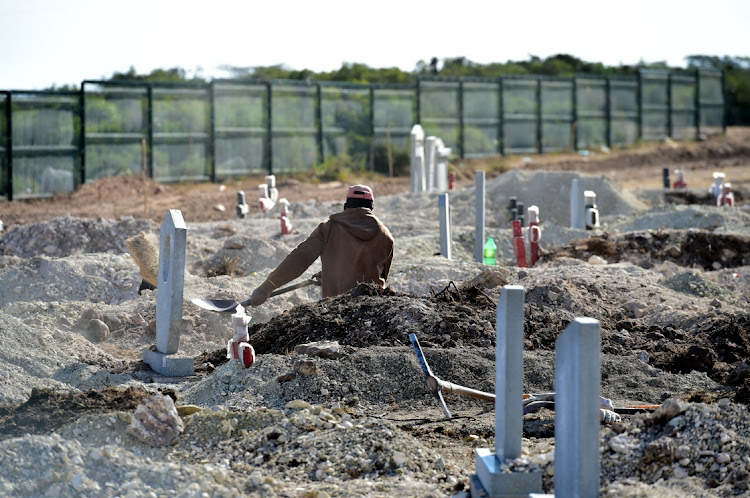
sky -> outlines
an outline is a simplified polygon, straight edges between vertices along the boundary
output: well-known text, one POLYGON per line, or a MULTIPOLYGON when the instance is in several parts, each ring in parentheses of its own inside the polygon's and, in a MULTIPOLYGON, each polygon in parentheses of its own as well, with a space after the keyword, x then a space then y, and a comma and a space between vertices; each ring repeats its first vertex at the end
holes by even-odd
POLYGON ((250 0, 240 1, 218 0, 0 0, 0 90, 37 90, 79 84, 84 80, 106 79, 134 68, 138 74, 149 74, 152 70, 181 67, 189 77, 221 78, 230 76, 221 66, 246 67, 280 65, 296 70, 333 71, 345 63, 361 63, 376 69, 392 67, 412 72, 419 61, 460 57, 482 64, 528 59, 532 55, 543 58, 562 53, 611 66, 663 61, 674 67, 685 67, 687 55, 750 56, 750 0, 567 0, 485 0, 437 1, 381 0, 377 2, 326 0, 250 0))

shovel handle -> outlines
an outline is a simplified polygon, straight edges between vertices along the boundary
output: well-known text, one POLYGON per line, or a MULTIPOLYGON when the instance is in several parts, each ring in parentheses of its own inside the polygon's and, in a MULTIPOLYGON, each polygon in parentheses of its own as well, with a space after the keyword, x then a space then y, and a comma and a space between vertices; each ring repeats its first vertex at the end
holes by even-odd
MULTIPOLYGON (((312 285, 316 285, 320 286, 321 284, 319 280, 311 278, 307 280, 285 287, 277 289, 273 291, 269 294, 269 297, 273 297, 282 294, 293 291, 294 290, 312 285)), ((249 306, 252 298, 251 298, 239 303, 245 308, 249 306)))

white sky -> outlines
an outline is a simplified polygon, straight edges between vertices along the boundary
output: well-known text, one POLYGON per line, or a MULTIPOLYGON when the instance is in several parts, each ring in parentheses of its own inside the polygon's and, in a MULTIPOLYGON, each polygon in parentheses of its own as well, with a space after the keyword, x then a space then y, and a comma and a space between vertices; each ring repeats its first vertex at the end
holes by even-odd
POLYGON ((665 61, 672 66, 684 66, 687 55, 750 56, 750 0, 535 0, 475 0, 424 2, 420 1, 294 0, 203 0, 0 0, 0 89, 41 89, 68 84, 79 85, 83 79, 106 79, 133 66, 138 74, 177 67, 206 78, 229 76, 219 66, 265 66, 281 64, 293 69, 309 69, 316 72, 338 69, 342 63, 362 63, 374 68, 393 67, 412 72, 418 61, 462 56, 477 63, 503 62, 567 53, 586 61, 613 65, 665 61))

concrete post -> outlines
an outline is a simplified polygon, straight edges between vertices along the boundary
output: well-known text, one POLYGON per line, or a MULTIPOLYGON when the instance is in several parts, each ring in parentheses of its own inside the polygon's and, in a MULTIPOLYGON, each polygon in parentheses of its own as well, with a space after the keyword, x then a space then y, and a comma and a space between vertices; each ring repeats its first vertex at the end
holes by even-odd
POLYGON ((472 497, 486 496, 495 497, 527 497, 529 493, 540 492, 542 487, 541 472, 502 472, 501 465, 507 460, 512 460, 521 456, 523 417, 523 357, 524 287, 505 285, 502 291, 497 309, 496 371, 495 388, 495 447, 493 452, 488 448, 479 448, 475 450, 476 462, 476 475, 472 476, 471 485, 472 497))
POLYGON ((184 277, 187 229, 180 210, 169 210, 161 226, 160 239, 159 266, 156 309, 156 350, 148 349, 144 351, 144 359, 154 370, 165 375, 176 376, 193 375, 193 358, 176 355, 179 347, 180 332, 182 323, 184 277))
POLYGON ((475 247, 475 258, 478 263, 483 263, 484 259, 483 255, 485 240, 485 211, 486 207, 485 200, 485 171, 477 171, 475 180, 476 186, 475 190, 476 204, 476 212, 475 247))
POLYGON ((599 484, 600 366, 600 322, 590 318, 576 318, 556 340, 555 381, 555 496, 598 497, 599 484))
POLYGON ((421 192, 425 190, 424 179, 424 132, 420 124, 415 124, 411 130, 411 193, 421 192))
POLYGON ((440 254, 448 259, 451 259, 451 238, 450 215, 450 209, 448 192, 438 195, 439 208, 440 230, 440 254))
POLYGON ((438 137, 437 143, 435 174, 434 186, 436 190, 440 192, 444 192, 449 189, 448 180, 447 161, 453 149, 445 147, 445 146, 442 140, 438 137))
POLYGON ((571 183, 570 196, 570 210, 571 228, 585 230, 586 226, 585 221, 585 209, 584 188, 584 184, 583 180, 574 178, 571 183))
POLYGON ((436 165, 437 137, 433 136, 428 136, 425 140, 425 165, 424 169, 425 179, 425 191, 431 191, 435 190, 435 182, 434 184, 436 165))

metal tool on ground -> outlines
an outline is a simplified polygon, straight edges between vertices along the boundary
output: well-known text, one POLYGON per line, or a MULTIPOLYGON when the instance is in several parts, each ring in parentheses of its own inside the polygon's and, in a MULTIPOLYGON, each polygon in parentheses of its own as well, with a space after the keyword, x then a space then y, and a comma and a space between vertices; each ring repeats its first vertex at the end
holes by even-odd
MULTIPOLYGON (((495 399, 495 394, 477 390, 443 380, 434 375, 425 357, 415 333, 411 333, 409 337, 426 378, 427 387, 437 398, 443 411, 448 419, 453 417, 444 400, 442 393, 457 394, 494 403, 495 399)), ((610 424, 621 421, 620 414, 632 414, 653 411, 661 405, 638 405, 627 407, 613 407, 611 400, 600 396, 600 421, 610 424)), ((555 409, 555 392, 550 393, 530 394, 523 394, 523 415, 535 412, 542 408, 555 409)))
MULTIPOLYGON (((250 299, 244 301, 240 303, 233 300, 211 299, 205 299, 197 298, 192 300, 192 303, 202 308, 207 310, 225 313, 234 313, 239 304, 246 308, 250 305, 250 299)), ((298 289, 312 285, 320 286, 321 284, 319 280, 313 278, 282 288, 276 290, 270 293, 269 297, 275 296, 289 292, 298 289)))

